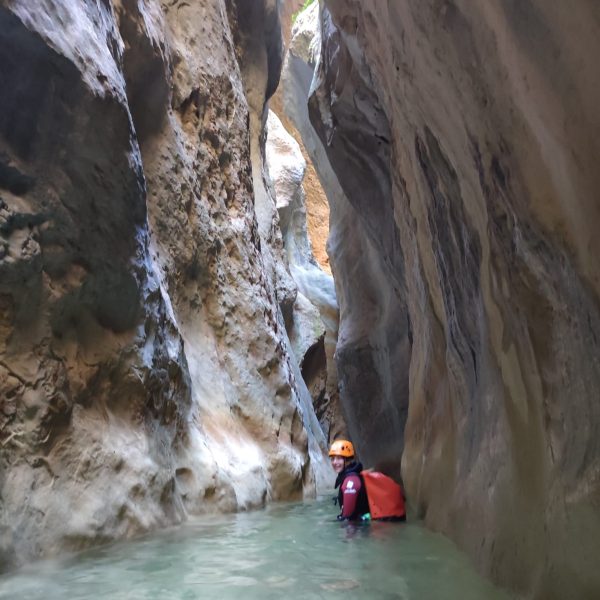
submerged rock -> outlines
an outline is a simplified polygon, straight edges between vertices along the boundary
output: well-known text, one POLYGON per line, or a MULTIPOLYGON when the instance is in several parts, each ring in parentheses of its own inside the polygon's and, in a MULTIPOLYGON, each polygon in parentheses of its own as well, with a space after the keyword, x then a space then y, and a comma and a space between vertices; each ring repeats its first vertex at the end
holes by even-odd
POLYGON ((0 102, 0 556, 2 569, 32 558, 121 537, 183 519, 187 513, 251 508, 271 498, 298 498, 328 478, 329 468, 323 457, 324 441, 286 334, 283 315, 293 306, 297 290, 277 252, 277 231, 263 229, 259 213, 263 164, 262 131, 264 105, 279 77, 281 50, 276 3, 269 0, 251 3, 230 1, 209 3, 159 2, 72 3, 52 0, 39 9, 22 0, 0 6, 0 56, 3 90, 0 102))
POLYGON ((475 559, 481 570, 508 587, 539 598, 594 597, 600 594, 600 580, 596 566, 600 536, 599 494, 600 434, 600 284, 598 223, 600 92, 596 59, 600 51, 597 3, 559 4, 531 0, 497 3, 428 1, 324 0, 321 58, 309 111, 348 203, 332 207, 332 220, 345 219, 344 243, 332 242, 330 251, 341 314, 338 360, 343 400, 351 432, 365 460, 398 467, 400 453, 407 491, 417 511, 431 527, 449 534, 475 559))

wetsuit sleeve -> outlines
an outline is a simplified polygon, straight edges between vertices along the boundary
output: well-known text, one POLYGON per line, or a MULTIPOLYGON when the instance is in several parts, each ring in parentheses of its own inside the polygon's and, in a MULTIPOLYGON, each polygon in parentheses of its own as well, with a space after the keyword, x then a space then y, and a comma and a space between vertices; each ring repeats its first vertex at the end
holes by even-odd
POLYGON ((346 477, 342 485, 342 509, 341 518, 351 518, 356 509, 359 495, 362 485, 362 483, 359 476, 353 474, 346 477))

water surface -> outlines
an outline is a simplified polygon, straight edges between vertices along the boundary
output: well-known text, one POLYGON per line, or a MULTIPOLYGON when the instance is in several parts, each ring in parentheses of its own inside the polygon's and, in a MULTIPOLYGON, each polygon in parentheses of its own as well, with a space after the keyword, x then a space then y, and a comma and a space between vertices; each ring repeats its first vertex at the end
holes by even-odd
POLYGON ((335 522, 336 509, 329 498, 301 504, 275 504, 262 511, 203 517, 135 541, 113 544, 61 560, 38 562, 18 572, 0 577, 0 600, 79 600, 111 598, 116 600, 275 599, 360 598, 418 600, 505 600, 509 598, 475 573, 465 556, 448 540, 427 530, 417 523, 375 523, 356 525, 335 522))

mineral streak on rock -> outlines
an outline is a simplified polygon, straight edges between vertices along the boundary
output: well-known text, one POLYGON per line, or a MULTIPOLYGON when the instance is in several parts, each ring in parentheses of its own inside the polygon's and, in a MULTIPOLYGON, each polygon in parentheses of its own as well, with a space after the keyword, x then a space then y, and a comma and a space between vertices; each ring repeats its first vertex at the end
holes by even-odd
POLYGON ((251 508, 270 498, 294 498, 308 492, 329 473, 321 453, 324 440, 310 406, 310 398, 289 345, 282 315, 292 308, 297 290, 278 255, 277 231, 260 220, 259 209, 264 155, 263 108, 278 81, 281 58, 276 2, 126 0, 96 3, 48 1, 38 8, 24 0, 0 1, 0 353, 0 570, 33 558, 117 538, 183 519, 187 513, 251 508))
POLYGON ((473 0, 324 0, 321 55, 309 111, 346 197, 344 243, 329 246, 341 314, 338 360, 344 407, 360 451, 374 460, 399 459, 410 500, 428 525, 449 535, 468 551, 482 571, 509 588, 541 599, 599 597, 600 493, 600 239, 595 232, 600 223, 600 173, 597 163, 600 152, 600 8, 597 2, 560 3, 531 0, 480 3, 473 0), (392 435, 382 438, 377 424, 381 414, 394 423, 392 435), (370 382, 357 383, 365 365, 371 365, 370 382), (345 285, 351 275, 359 285, 345 285))

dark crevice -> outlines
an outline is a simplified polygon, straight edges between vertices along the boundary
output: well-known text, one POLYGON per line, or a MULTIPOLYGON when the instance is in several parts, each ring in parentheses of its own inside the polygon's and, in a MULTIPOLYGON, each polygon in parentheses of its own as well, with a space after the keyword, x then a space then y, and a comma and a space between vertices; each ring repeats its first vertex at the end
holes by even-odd
POLYGON ((13 166, 9 164, 6 158, 0 155, 0 187, 16 195, 20 196, 25 194, 31 190, 35 184, 35 179, 23 173, 13 166))

